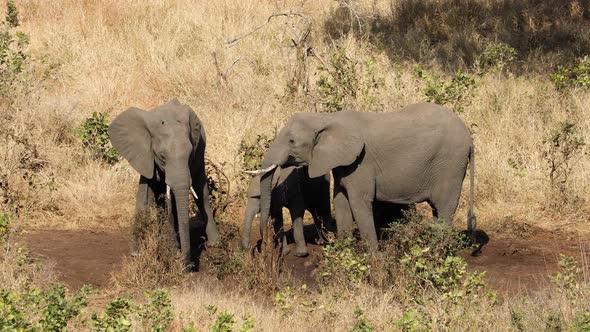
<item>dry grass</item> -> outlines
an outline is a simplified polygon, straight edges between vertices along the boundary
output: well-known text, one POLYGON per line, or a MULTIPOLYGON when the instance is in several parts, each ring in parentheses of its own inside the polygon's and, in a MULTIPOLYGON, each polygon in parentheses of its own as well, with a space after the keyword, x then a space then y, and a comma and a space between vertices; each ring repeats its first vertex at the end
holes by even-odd
POLYGON ((166 217, 161 215, 155 211, 151 211, 153 212, 138 219, 136 227, 141 230, 141 234, 135 234, 139 240, 138 252, 140 256, 132 257, 124 257, 120 268, 115 271, 112 276, 113 286, 117 289, 123 290, 136 289, 152 289, 179 284, 186 280, 186 274, 182 256, 180 252, 175 245, 173 235, 169 225, 166 221, 166 217))
MULTIPOLYGON (((33 160, 22 165, 23 155, 32 151, 30 146, 7 149, 15 143, 9 138, 2 140, 4 165, 16 165, 5 170, 14 206, 7 206, 31 226, 50 225, 63 228, 114 227, 129 225, 132 213, 136 175, 125 162, 111 168, 93 160, 70 131, 94 111, 109 113, 112 117, 132 105, 149 109, 175 96, 193 106, 205 123, 209 140, 208 155, 215 163, 225 163, 225 171, 233 181, 240 170, 238 151, 240 141, 261 132, 269 133, 280 126, 293 112, 306 110, 315 99, 285 98, 287 82, 293 70, 294 50, 284 41, 294 33, 285 23, 294 23, 299 29, 302 23, 293 18, 275 18, 267 26, 230 48, 224 41, 249 31, 273 12, 296 11, 310 15, 314 23, 309 42, 320 56, 325 56, 333 42, 324 38, 322 22, 333 15, 334 3, 288 1, 280 5, 260 1, 201 3, 179 0, 171 2, 152 1, 148 4, 95 1, 58 1, 49 6, 29 1, 18 1, 23 29, 32 36, 30 50, 33 59, 27 82, 34 87, 29 92, 15 95, 14 102, 2 111, 11 116, 10 123, 3 123, 33 147, 33 160), (226 80, 220 83, 211 52, 215 54, 226 80)), ((463 117, 468 125, 476 124, 474 136, 477 149, 477 206, 480 225, 493 224, 507 217, 548 226, 587 218, 588 202, 559 218, 546 210, 548 182, 546 165, 540 154, 540 144, 549 130, 566 118, 574 119, 586 141, 590 141, 589 93, 577 90, 564 94, 556 93, 546 75, 532 74, 522 76, 491 74, 480 77, 463 117), (509 159, 524 165, 520 171, 510 167, 509 159)), ((391 63, 387 54, 366 41, 349 36, 337 41, 354 60, 375 57, 378 75, 385 83, 376 93, 379 109, 394 110, 409 103, 423 100, 422 84, 414 75, 412 61, 391 63)), ((573 190, 578 197, 589 197, 590 161, 586 157, 578 163, 572 175, 573 190)), ((310 81, 313 90, 319 61, 309 57, 310 81)), ((384 16, 389 11, 386 0, 376 7, 384 16)), ((465 213, 462 207, 456 217, 462 223, 465 213)), ((369 4, 361 1, 358 8, 369 11, 369 4)))

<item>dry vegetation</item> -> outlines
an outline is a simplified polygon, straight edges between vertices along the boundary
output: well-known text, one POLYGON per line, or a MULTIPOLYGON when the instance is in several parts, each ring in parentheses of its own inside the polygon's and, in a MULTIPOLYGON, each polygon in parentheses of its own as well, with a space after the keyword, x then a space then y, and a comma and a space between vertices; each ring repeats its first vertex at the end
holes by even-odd
MULTIPOLYGON (((590 161, 587 144, 573 149, 557 182, 551 180, 551 163, 565 156, 550 149, 555 135, 590 142, 590 91, 581 86, 557 90, 550 77, 561 66, 572 66, 590 52, 590 3, 582 0, 556 1, 467 0, 287 1, 254 0, 186 1, 55 0, 50 3, 28 0, 17 0, 21 30, 29 35, 28 58, 21 74, 0 93, 0 215, 10 215, 15 226, 30 228, 129 229, 133 212, 137 175, 126 162, 107 164, 85 149, 75 129, 94 112, 106 113, 112 118, 130 106, 149 109, 175 97, 192 106, 206 126, 208 141, 207 156, 228 175, 237 199, 242 188, 240 142, 254 140, 257 134, 271 135, 295 112, 354 108, 373 111, 392 111, 406 104, 427 100, 427 88, 455 108, 472 131, 476 147, 476 209, 479 227, 493 233, 518 233, 521 225, 574 230, 587 238, 590 212, 590 161), (435 82, 450 82, 459 69, 473 79, 458 96, 439 94, 443 88, 435 82), (514 48, 515 55, 499 54, 505 63, 485 67, 481 55, 492 45, 506 44, 514 48), (417 64, 432 78, 433 84, 415 74, 417 64), (575 124, 574 131, 564 129, 565 122, 575 124)), ((574 322, 577 313, 588 309, 587 266, 578 296, 573 300, 557 290, 533 298, 511 299, 499 304, 486 300, 453 304, 428 296, 420 306, 396 287, 384 289, 366 284, 350 293, 325 289, 323 295, 296 286, 273 303, 262 295, 253 298, 245 291, 224 289, 224 285, 204 275, 192 285, 172 290, 176 330, 190 321, 205 329, 217 316, 204 308, 205 304, 231 311, 238 321, 247 313, 254 317, 257 330, 272 330, 278 323, 292 331, 317 329, 349 330, 364 317, 376 330, 393 329, 419 331, 420 317, 430 317, 430 328, 454 330, 542 330, 555 320, 574 322), (409 320, 419 321, 414 329, 393 324, 411 311, 409 320), (355 316, 355 306, 365 312, 355 316)), ((22 272, 17 252, 4 251, 0 279, 11 291, 33 286, 39 272, 22 272)), ((132 283, 152 287, 159 276, 141 275, 153 261, 135 261, 115 279, 122 288, 132 283)), ((241 223, 241 201, 236 201, 233 208, 219 219, 230 224, 241 223)), ((462 200, 454 223, 465 225, 466 206, 462 200)), ((161 243, 153 238, 146 245, 155 250, 161 243)), ((249 262, 249 270, 260 268, 260 262, 249 262)))

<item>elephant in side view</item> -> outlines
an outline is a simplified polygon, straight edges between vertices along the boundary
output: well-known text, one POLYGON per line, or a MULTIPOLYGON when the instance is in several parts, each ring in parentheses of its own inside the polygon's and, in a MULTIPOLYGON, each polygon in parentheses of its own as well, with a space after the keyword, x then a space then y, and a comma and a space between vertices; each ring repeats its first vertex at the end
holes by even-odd
POLYGON ((474 146, 469 130, 458 116, 442 106, 426 103, 420 103, 407 106, 398 111, 378 113, 343 111, 335 113, 296 113, 283 127, 266 153, 260 172, 265 172, 261 178, 261 232, 264 237, 271 203, 272 171, 276 166, 308 165, 309 178, 321 177, 331 171, 334 178, 334 203, 338 234, 350 232, 353 220, 357 222, 362 237, 373 250, 378 244, 374 220, 373 201, 408 204, 426 201, 431 205, 435 217, 450 223, 457 206, 468 164, 470 165, 470 200, 467 222, 469 231, 473 234, 474 226, 473 203, 474 177, 474 146))
MULTIPOLYGON (((204 156, 206 144, 205 131, 201 122, 195 112, 187 105, 181 104, 176 98, 148 112, 138 108, 131 107, 116 117, 109 126, 108 132, 113 145, 140 175, 136 201, 136 218, 147 212, 150 205, 167 205, 169 223, 180 240, 178 244, 180 248, 186 264, 190 265, 189 198, 191 192, 195 197, 197 206, 206 225, 206 233, 209 243, 216 243, 220 237, 209 203, 209 193, 205 172, 204 156)), ((137 239, 134 239, 132 254, 137 254, 137 239)))
MULTIPOLYGON (((303 218, 305 210, 310 212, 318 229, 325 227, 330 229, 333 222, 331 214, 330 191, 330 181, 328 176, 322 176, 312 179, 307 176, 307 167, 277 167, 273 173, 270 214, 274 221, 274 228, 277 235, 283 226, 283 215, 282 208, 287 207, 291 215, 294 239, 296 244, 296 256, 303 257, 307 256, 308 252, 303 230, 303 218)), ((242 243, 242 248, 247 249, 250 244, 250 235, 252 222, 255 216, 260 210, 260 174, 251 179, 247 194, 248 198, 243 228, 242 243)), ((286 236, 283 232, 281 239, 284 256, 289 253, 286 236)))

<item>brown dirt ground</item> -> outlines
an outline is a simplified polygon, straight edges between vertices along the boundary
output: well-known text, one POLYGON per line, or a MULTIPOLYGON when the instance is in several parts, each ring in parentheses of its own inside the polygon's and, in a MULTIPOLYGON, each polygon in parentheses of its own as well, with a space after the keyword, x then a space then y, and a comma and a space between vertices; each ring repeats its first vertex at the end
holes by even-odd
MULTIPOLYGON (((558 269, 557 262, 560 253, 578 256, 587 249, 587 244, 582 244, 578 238, 567 234, 539 229, 534 229, 522 238, 503 236, 490 236, 489 242, 483 248, 482 253, 478 256, 472 256, 470 251, 464 250, 463 255, 467 262, 470 270, 487 271, 486 276, 488 283, 502 295, 509 296, 525 292, 534 292, 542 289, 549 284, 548 275, 555 273, 558 269)), ((72 289, 77 289, 85 284, 101 287, 108 286, 111 274, 121 262, 123 256, 128 254, 130 248, 129 239, 122 232, 108 231, 52 230, 31 231, 23 235, 21 240, 36 258, 53 263, 63 282, 72 289)), ((306 258, 299 258, 289 254, 285 261, 291 268, 295 275, 307 280, 316 266, 320 250, 319 246, 310 244, 310 255, 306 258)))

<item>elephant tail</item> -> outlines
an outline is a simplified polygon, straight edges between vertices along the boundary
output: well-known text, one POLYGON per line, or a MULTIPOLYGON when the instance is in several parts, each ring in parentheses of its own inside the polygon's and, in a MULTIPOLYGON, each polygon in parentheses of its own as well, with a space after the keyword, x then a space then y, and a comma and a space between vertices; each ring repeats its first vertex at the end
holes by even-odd
POLYGON ((474 152, 474 148, 473 143, 470 147, 469 155, 470 175, 470 191, 469 206, 467 220, 467 225, 469 234, 473 237, 476 226, 476 218, 474 214, 474 208, 473 210, 474 202, 474 187, 475 167, 474 152))

